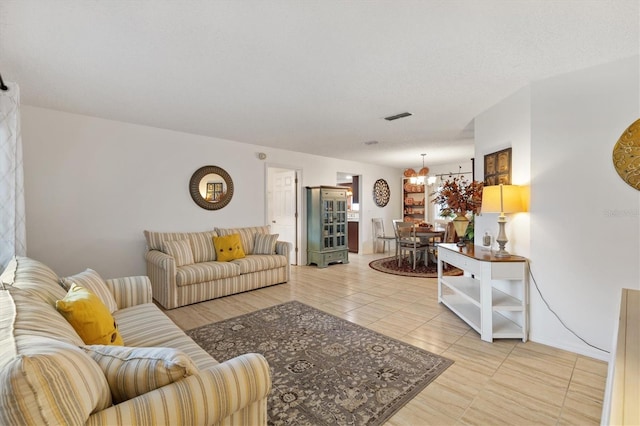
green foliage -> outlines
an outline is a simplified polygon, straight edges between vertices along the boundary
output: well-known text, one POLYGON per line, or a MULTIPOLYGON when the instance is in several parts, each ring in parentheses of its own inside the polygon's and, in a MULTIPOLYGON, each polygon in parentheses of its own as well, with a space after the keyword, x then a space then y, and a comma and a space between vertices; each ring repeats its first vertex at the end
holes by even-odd
POLYGON ((473 242, 474 238, 474 223, 475 215, 471 215, 467 229, 464 237, 466 241, 470 241, 473 242))

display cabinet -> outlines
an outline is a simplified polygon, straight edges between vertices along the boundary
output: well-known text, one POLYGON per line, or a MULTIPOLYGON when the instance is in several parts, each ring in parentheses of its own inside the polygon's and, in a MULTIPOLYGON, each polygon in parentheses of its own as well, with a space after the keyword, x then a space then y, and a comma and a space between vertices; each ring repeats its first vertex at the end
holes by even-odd
POLYGON ((528 336, 528 267, 526 258, 518 256, 496 258, 488 248, 470 245, 459 247, 454 244, 438 244, 438 300, 446 306, 479 333, 483 341, 491 342, 495 338, 519 338, 526 343, 528 336), (444 276, 444 263, 464 270, 464 276, 444 276))
POLYGON ((339 262, 348 263, 348 235, 347 212, 347 190, 341 187, 319 186, 319 187, 306 187, 307 225, 307 265, 315 264, 319 267, 324 268, 330 264, 339 262))
POLYGON ((426 222, 426 205, 428 201, 425 190, 425 184, 412 183, 410 178, 403 178, 403 213, 404 221, 407 222, 419 223, 426 222))

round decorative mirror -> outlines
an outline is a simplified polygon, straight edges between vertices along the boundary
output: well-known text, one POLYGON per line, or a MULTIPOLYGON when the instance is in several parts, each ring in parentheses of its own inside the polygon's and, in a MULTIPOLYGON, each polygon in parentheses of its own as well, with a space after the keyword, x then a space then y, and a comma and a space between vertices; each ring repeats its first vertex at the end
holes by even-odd
POLYGON ((205 166, 198 169, 192 176, 189 185, 189 190, 192 198, 197 205, 208 210, 217 210, 223 208, 230 202, 233 195, 233 182, 229 174, 222 168, 215 166, 205 166))

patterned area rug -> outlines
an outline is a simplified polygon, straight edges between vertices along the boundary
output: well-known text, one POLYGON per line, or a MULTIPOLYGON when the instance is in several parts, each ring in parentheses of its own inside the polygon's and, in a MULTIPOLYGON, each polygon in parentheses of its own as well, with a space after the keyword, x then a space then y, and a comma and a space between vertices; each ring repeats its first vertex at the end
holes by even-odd
MULTIPOLYGON (((404 258, 399 267, 395 256, 375 260, 369 263, 369 266, 373 269, 382 272, 397 275, 427 278, 437 278, 437 266, 431 262, 427 267, 421 262, 416 265, 416 270, 412 269, 413 264, 404 258)), ((463 275, 463 271, 453 266, 447 265, 443 272, 447 276, 463 275)))
POLYGON ((271 368, 273 387, 268 401, 269 425, 380 425, 422 390, 449 366, 453 361, 391 338, 298 302, 292 301, 227 320, 203 326, 187 332, 198 344, 220 362, 244 353, 255 352, 264 354, 271 368))

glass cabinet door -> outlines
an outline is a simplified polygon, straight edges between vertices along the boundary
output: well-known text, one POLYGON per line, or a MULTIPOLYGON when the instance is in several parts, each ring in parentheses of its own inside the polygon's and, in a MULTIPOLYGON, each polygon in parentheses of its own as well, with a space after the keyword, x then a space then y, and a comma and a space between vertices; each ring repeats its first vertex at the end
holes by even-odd
POLYGON ((334 243, 335 226, 334 225, 334 201, 330 199, 323 199, 323 224, 322 222, 323 236, 322 238, 323 242, 323 248, 326 249, 333 248, 335 244, 334 243))
POLYGON ((335 213, 334 217, 336 222, 336 226, 335 243, 336 247, 345 247, 347 244, 346 236, 347 234, 346 226, 347 228, 347 204, 346 200, 336 200, 334 204, 335 209, 335 213))
POLYGON ((322 202, 323 207, 322 218, 322 227, 323 233, 322 240, 324 249, 338 248, 346 245, 347 208, 347 204, 345 200, 338 200, 330 198, 325 198, 322 202))

